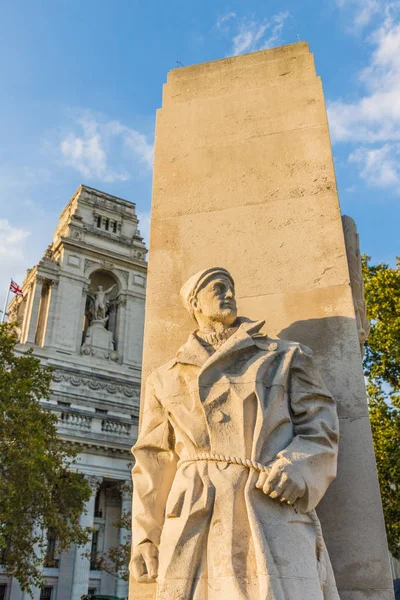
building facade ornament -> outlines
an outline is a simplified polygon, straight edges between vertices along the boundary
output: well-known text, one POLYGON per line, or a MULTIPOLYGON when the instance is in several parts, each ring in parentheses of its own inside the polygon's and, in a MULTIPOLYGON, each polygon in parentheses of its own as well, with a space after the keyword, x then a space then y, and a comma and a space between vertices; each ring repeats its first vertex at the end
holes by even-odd
POLYGON ((113 262, 105 260, 103 260, 101 264, 101 265, 105 270, 109 270, 111 271, 113 270, 115 265, 114 264, 113 262))
POLYGON ((74 387, 78 387, 87 388, 93 391, 97 391, 105 388, 108 394, 114 395, 121 394, 128 398, 139 398, 140 394, 140 387, 137 385, 131 384, 108 383, 101 379, 95 376, 92 377, 76 375, 59 369, 55 369, 53 375, 53 381, 56 383, 66 383, 71 385, 74 387))
POLYGON ((84 269, 85 271, 89 269, 92 265, 94 265, 98 264, 100 267, 100 263, 97 262, 97 261, 89 259, 85 259, 84 265, 84 269))
POLYGON ((85 477, 92 491, 92 495, 95 495, 100 487, 101 484, 103 480, 103 477, 101 477, 94 475, 85 475, 85 477))
POLYGON ((129 271, 123 270, 118 270, 118 274, 119 272, 125 281, 126 285, 128 284, 129 280, 129 271))

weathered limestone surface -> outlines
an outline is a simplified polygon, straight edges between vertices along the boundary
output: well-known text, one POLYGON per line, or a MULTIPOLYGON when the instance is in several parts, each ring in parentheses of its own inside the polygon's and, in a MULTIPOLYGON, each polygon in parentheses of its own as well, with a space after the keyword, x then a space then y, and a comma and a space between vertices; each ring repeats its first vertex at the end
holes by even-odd
MULTIPOLYGON (((342 600, 376 600, 393 598, 392 585, 362 372, 357 328, 342 226, 322 86, 315 73, 313 57, 305 43, 298 44, 172 71, 164 88, 163 105, 157 116, 155 161, 148 284, 147 289, 143 381, 156 368, 165 363, 185 340, 194 326, 179 301, 180 286, 192 273, 218 263, 235 274, 239 314, 266 320, 269 335, 300 342, 312 348, 325 383, 338 400, 341 431, 338 479, 333 483, 318 509, 342 600)), ((154 592, 147 584, 130 588, 131 598, 153 598, 154 592)))

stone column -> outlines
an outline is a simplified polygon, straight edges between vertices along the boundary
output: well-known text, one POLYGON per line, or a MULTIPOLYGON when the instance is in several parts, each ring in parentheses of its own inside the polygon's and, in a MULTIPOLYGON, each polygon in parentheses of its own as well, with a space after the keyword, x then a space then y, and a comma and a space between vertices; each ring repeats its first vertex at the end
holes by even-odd
POLYGON ((42 286, 43 280, 41 277, 37 277, 34 286, 32 293, 33 293, 31 308, 29 317, 29 323, 26 341, 28 343, 34 344, 35 340, 36 330, 39 312, 40 303, 42 291, 42 286))
MULTIPOLYGON (((118 545, 119 541, 119 530, 115 525, 120 516, 120 509, 121 503, 119 489, 117 482, 109 484, 105 491, 106 501, 104 518, 105 516, 105 526, 104 533, 103 552, 108 552, 112 548, 118 545)), ((101 593, 105 595, 115 595, 117 577, 103 570, 101 574, 101 593)))
POLYGON ((78 353, 81 349, 82 343, 83 321, 85 313, 87 297, 88 292, 89 288, 89 283, 84 283, 82 289, 82 295, 80 305, 80 314, 78 322, 77 335, 77 342, 76 349, 78 353))
MULTIPOLYGON (((127 480, 121 489, 121 516, 131 511, 132 499, 131 486, 131 482, 127 480)), ((128 596, 128 582, 119 578, 117 579, 116 594, 119 597, 124 598, 128 596)), ((131 536, 130 531, 124 528, 120 528, 119 535, 119 545, 125 544, 129 540, 131 536)))
POLYGON ((23 315, 22 331, 21 336, 21 343, 25 343, 26 341, 30 318, 31 313, 32 303, 34 292, 34 282, 29 287, 28 291, 24 299, 26 303, 23 315))
POLYGON ((13 578, 11 583, 11 587, 10 591, 9 600, 22 600, 23 596, 23 592, 22 591, 19 583, 17 579, 13 578))
POLYGON ((48 313, 47 317, 46 330, 44 336, 44 346, 50 346, 52 343, 52 337, 54 325, 54 321, 56 312, 57 299, 58 281, 52 281, 49 293, 50 294, 49 301, 48 313))
MULTIPOLYGON (((87 555, 91 549, 91 538, 86 544, 76 547, 71 598, 79 600, 83 594, 87 594, 89 581, 90 569, 90 559, 87 555)), ((81 516, 80 523, 82 527, 93 527, 94 515, 95 497, 103 479, 95 476, 87 476, 88 481, 92 490, 92 495, 86 504, 85 511, 81 516)))
POLYGON ((122 361, 125 362, 126 353, 127 339, 129 337, 129 333, 126 326, 126 319, 127 303, 126 294, 120 293, 120 294, 117 300, 117 315, 115 331, 115 346, 122 361))

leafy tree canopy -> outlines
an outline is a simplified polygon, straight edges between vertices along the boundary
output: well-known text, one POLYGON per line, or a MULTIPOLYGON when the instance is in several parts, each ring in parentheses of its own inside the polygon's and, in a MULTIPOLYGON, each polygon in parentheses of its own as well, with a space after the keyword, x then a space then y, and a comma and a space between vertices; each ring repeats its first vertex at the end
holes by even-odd
POLYGON ((371 265, 369 257, 363 256, 363 269, 368 317, 371 322, 371 331, 366 344, 364 362, 364 372, 368 381, 367 387, 370 417, 388 540, 389 548, 394 557, 400 558, 400 391, 400 262, 398 258, 396 267, 392 268, 385 264, 371 265))
POLYGON ((58 541, 60 549, 65 549, 73 543, 83 544, 88 538, 88 532, 79 526, 79 518, 90 495, 89 485, 81 475, 68 468, 77 453, 57 436, 57 417, 41 407, 40 400, 49 398, 52 375, 52 368, 42 366, 39 360, 33 356, 31 349, 22 355, 15 354, 16 341, 13 332, 13 324, 0 324, 0 557, 2 566, 7 575, 16 576, 24 590, 30 590, 33 585, 42 585, 41 574, 41 558, 46 551, 47 538, 45 532, 51 529, 58 541))

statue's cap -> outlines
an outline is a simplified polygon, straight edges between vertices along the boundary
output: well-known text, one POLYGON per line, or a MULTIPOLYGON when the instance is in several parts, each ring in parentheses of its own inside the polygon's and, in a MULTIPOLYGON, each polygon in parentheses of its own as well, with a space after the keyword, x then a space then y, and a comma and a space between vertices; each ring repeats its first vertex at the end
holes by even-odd
POLYGON ((193 309, 190 301, 195 297, 197 293, 209 280, 217 275, 221 275, 227 277, 231 282, 234 287, 234 281, 231 274, 225 269, 221 267, 212 267, 201 271, 190 277, 182 287, 180 291, 180 294, 183 304, 190 314, 193 316, 193 309))

